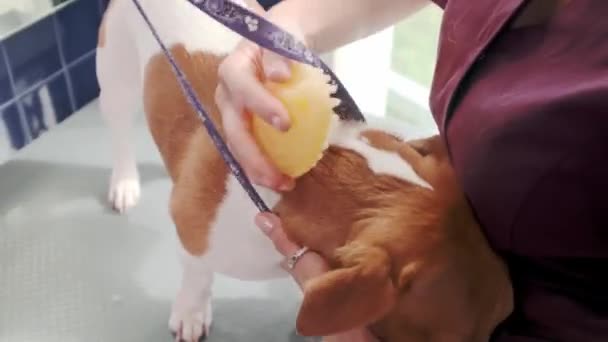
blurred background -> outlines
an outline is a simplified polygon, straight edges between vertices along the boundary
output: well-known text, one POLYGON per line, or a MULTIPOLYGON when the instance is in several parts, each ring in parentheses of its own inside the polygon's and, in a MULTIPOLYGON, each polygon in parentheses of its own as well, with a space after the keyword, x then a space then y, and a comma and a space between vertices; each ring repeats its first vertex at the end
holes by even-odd
POLYGON ((97 97, 99 91, 95 74, 95 50, 98 25, 108 0, 1 0, 0 5, 0 162, 7 159, 16 152, 50 130, 97 97))

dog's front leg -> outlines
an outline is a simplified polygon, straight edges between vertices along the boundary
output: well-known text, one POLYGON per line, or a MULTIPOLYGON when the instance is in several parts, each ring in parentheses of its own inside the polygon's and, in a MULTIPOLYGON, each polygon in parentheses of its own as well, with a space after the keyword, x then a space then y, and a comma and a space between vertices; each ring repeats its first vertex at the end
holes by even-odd
POLYGON ((130 38, 127 25, 128 21, 118 16, 119 12, 115 7, 111 7, 104 18, 104 25, 100 29, 105 39, 101 40, 97 49, 96 60, 96 73, 100 88, 99 102, 101 114, 110 134, 113 164, 108 200, 115 210, 123 213, 137 204, 140 196, 140 183, 133 143, 135 116, 141 104, 142 93, 140 69, 134 42, 130 38))

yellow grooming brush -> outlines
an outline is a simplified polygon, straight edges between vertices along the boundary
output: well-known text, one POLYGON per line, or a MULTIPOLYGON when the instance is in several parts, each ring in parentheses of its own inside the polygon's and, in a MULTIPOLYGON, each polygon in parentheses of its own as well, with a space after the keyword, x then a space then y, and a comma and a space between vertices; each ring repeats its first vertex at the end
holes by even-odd
POLYGON ((265 85, 272 95, 279 99, 287 110, 292 125, 287 132, 282 132, 265 122, 254 114, 252 120, 252 129, 254 137, 265 155, 269 158, 280 171, 289 176, 296 178, 304 174, 314 167, 321 158, 326 148, 332 122, 335 114, 333 108, 339 104, 339 100, 331 97, 336 88, 329 84, 330 77, 321 70, 307 64, 292 62, 290 79, 283 83, 266 82, 265 85))

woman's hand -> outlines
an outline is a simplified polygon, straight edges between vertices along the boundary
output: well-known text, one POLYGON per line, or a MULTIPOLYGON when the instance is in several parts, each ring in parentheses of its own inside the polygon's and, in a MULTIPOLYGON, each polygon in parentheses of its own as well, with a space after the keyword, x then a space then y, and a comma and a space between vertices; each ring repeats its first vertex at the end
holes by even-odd
MULTIPOLYGON (((300 250, 303 246, 299 246, 290 241, 284 233, 280 219, 276 215, 268 213, 262 213, 257 215, 255 221, 257 226, 270 238, 278 252, 285 256, 285 261, 300 250)), ((303 290, 306 281, 323 274, 330 270, 329 266, 323 258, 318 254, 312 251, 307 251, 295 264, 293 269, 289 269, 286 262, 282 265, 292 276, 303 290)))
MULTIPOLYGON (((275 215, 267 213, 261 213, 256 216, 255 221, 257 226, 270 238, 278 252, 285 256, 286 261, 303 248, 295 244, 288 239, 283 230, 280 219, 275 215)), ((304 289, 306 282, 315 277, 322 275, 330 269, 325 260, 318 254, 311 251, 306 251, 297 261, 291 269, 287 266, 287 261, 283 263, 284 268, 289 272, 299 285, 301 289, 304 289)), ((364 327, 353 330, 324 338, 324 342, 374 342, 379 341, 364 327)))
MULTIPOLYGON (((216 92, 215 100, 221 114, 227 143, 235 157, 241 164, 245 172, 252 182, 279 191, 287 191, 293 187, 293 180, 281 173, 261 151, 251 133, 250 127, 251 115, 257 115, 269 124, 282 131, 286 131, 290 126, 290 120, 287 111, 279 100, 270 94, 263 85, 263 81, 268 80, 280 82, 290 77, 290 61, 245 39, 221 62, 218 71, 218 85, 216 92)), ((261 5, 255 0, 245 0, 248 7, 259 15, 268 16, 261 5)), ((300 30, 294 27, 296 22, 285 18, 292 28, 287 30, 296 36, 301 38, 300 30)))
POLYGON ((248 41, 242 41, 236 49, 221 64, 218 72, 219 80, 216 92, 216 102, 222 117, 227 142, 236 158, 242 165, 249 178, 255 183, 279 191, 288 191, 293 185, 293 180, 279 171, 266 157, 259 148, 250 131, 250 116, 254 113, 279 130, 284 131, 290 127, 290 121, 287 111, 279 100, 270 94, 263 85, 262 81, 267 79, 280 82, 290 77, 289 61, 248 41))
MULTIPOLYGON (((242 165, 249 178, 255 183, 279 191, 289 190, 293 185, 293 180, 280 172, 263 154, 250 133, 250 116, 254 114, 283 131, 290 127, 290 121, 286 110, 279 100, 275 98, 263 87, 262 82, 267 79, 280 81, 289 77, 289 61, 244 39, 234 51, 225 58, 218 70, 219 81, 216 96, 216 102, 221 113, 227 142, 236 158, 242 165)), ((317 53, 327 52, 339 46, 374 33, 411 14, 430 2, 426 0, 299 0, 281 1, 267 12, 254 0, 245 0, 251 9, 267 18, 272 22, 289 32, 317 53)))

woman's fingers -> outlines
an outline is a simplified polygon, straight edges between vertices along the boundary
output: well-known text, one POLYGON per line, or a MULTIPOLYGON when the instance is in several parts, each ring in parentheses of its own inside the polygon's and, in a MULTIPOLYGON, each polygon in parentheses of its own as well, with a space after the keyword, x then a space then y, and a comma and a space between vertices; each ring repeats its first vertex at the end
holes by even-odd
POLYGON ((250 113, 258 116, 268 123, 274 126, 277 130, 284 131, 288 130, 291 124, 289 116, 286 109, 281 102, 264 87, 260 85, 259 81, 249 77, 242 77, 240 86, 243 87, 238 92, 240 98, 235 98, 234 100, 242 102, 244 106, 250 113))
POLYGON ((284 232, 280 219, 276 215, 269 213, 261 213, 256 216, 255 220, 256 224, 271 240, 278 252, 282 254, 285 258, 283 266, 293 277, 301 287, 310 279, 323 274, 330 269, 324 259, 319 256, 316 252, 309 251, 302 255, 295 265, 294 269, 290 270, 286 266, 287 259, 292 256, 302 248, 290 241, 284 232))
POLYGON ((262 65, 264 72, 266 78, 272 81, 278 82, 282 82, 288 80, 291 75, 290 66, 290 61, 287 59, 273 52, 265 49, 262 53, 262 65))
POLYGON ((272 189, 284 191, 291 188, 292 180, 277 170, 265 156, 256 143, 250 132, 248 119, 244 118, 241 110, 234 107, 234 102, 228 100, 228 96, 224 88, 220 86, 217 90, 216 95, 216 103, 219 109, 222 113, 224 130, 230 148, 235 157, 241 164, 248 177, 255 183, 272 189))
POLYGON ((280 219, 276 215, 269 213, 260 213, 255 218, 255 224, 270 238, 278 252, 287 257, 292 255, 298 251, 301 247, 290 241, 284 233, 280 219))
POLYGON ((294 181, 280 171, 261 151, 251 133, 251 115, 256 115, 279 130, 287 130, 290 125, 289 115, 281 102, 268 91, 260 80, 261 48, 245 41, 230 55, 221 64, 218 71, 219 82, 216 92, 216 103, 222 116, 227 142, 235 156, 254 183, 280 191, 289 191, 293 186, 294 181))
POLYGON ((230 100, 239 104, 253 114, 257 115, 269 124, 271 124, 276 128, 283 131, 288 129, 290 125, 289 116, 286 109, 280 101, 275 97, 264 87, 259 78, 259 73, 262 72, 258 68, 256 60, 260 58, 261 49, 259 47, 246 44, 240 49, 244 50, 240 53, 236 52, 225 59, 219 68, 218 73, 220 83, 230 95, 230 100), (253 49, 259 52, 249 51, 253 49))

